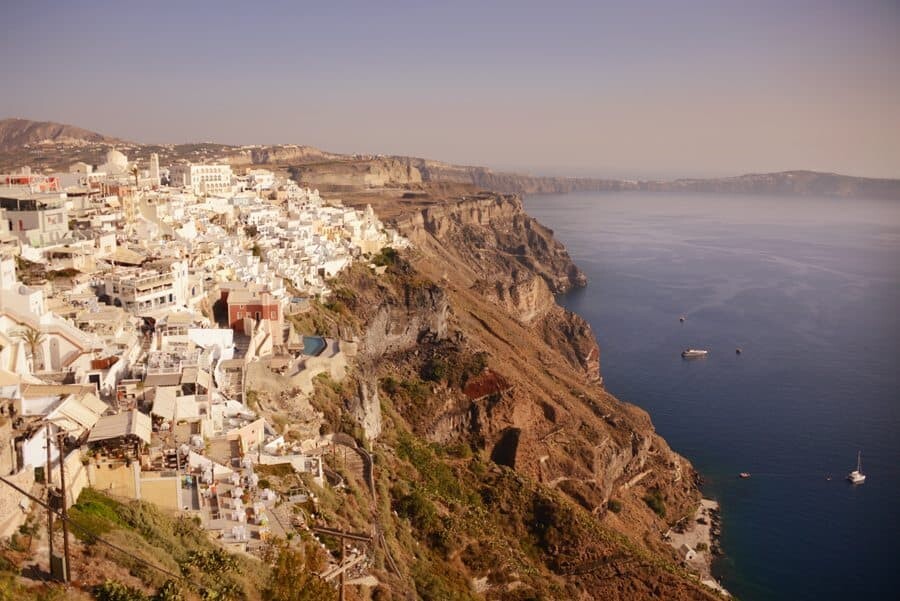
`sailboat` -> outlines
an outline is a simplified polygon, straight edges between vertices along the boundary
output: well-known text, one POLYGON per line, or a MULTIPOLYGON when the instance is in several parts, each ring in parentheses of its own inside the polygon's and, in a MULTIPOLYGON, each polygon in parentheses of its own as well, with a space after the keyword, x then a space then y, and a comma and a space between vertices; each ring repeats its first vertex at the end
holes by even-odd
POLYGON ((858 458, 857 469, 851 472, 850 473, 847 478, 852 484, 860 484, 865 482, 866 477, 861 471, 861 452, 858 452, 858 458))

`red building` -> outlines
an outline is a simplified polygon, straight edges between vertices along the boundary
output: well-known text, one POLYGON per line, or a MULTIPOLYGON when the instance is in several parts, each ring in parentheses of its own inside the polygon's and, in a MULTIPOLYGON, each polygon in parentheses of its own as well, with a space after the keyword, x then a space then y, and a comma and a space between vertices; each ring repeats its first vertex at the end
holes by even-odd
POLYGON ((221 290, 221 298, 228 306, 228 326, 237 333, 243 333, 249 335, 261 326, 268 326, 273 332, 278 331, 277 327, 282 323, 280 303, 267 292, 256 292, 243 288, 228 290, 221 290))

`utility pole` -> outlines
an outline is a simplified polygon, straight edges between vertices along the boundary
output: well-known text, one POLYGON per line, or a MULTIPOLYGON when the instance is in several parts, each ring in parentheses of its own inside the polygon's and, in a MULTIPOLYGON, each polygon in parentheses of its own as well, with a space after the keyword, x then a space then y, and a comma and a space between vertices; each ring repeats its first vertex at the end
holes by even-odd
POLYGON ((64 582, 69 584, 70 578, 70 567, 69 538, 68 525, 67 502, 65 475, 65 458, 64 454, 65 432, 59 432, 57 436, 60 462, 61 495, 62 499, 61 514, 63 525, 64 568, 63 572, 64 576, 64 582))
MULTIPOLYGON (((345 601, 345 570, 342 570, 339 576, 339 601, 345 601)), ((343 569, 345 558, 345 541, 343 532, 341 532, 340 539, 340 565, 343 569)))
POLYGON ((316 533, 331 536, 336 538, 340 541, 339 588, 339 601, 345 601, 345 592, 344 588, 345 582, 345 573, 346 569, 345 562, 345 548, 346 544, 345 539, 353 540, 369 544, 373 544, 373 538, 369 535, 361 533, 355 533, 347 531, 324 527, 314 527, 310 529, 316 533))
POLYGON ((48 531, 48 537, 49 557, 48 564, 52 575, 53 551, 53 531, 52 486, 52 473, 51 444, 52 440, 50 426, 49 422, 46 426, 46 448, 47 454, 45 473, 45 482, 47 489, 47 509, 48 531))

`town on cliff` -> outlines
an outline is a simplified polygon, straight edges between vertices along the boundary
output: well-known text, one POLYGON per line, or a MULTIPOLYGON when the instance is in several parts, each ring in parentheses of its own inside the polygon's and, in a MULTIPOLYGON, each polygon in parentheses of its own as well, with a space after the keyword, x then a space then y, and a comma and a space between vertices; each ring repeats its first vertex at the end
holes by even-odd
POLYGON ((108 146, 98 165, 78 160, 63 170, 18 168, 0 176, 0 534, 16 552, 11 562, 29 563, 42 584, 9 584, 23 594, 56 579, 103 600, 120 589, 143 599, 181 586, 187 596, 198 593, 190 571, 224 598, 274 598, 284 557, 311 578, 295 585, 324 599, 350 591, 354 598, 400 598, 411 589, 424 598, 507 599, 517 589, 556 598, 641 598, 647 587, 687 599, 727 594, 710 576, 713 528, 701 527, 716 511, 700 500, 696 473, 657 436, 645 412, 612 398, 602 387, 599 349, 586 321, 556 305, 554 295, 586 281, 551 231, 526 215, 519 197, 466 186, 432 190, 423 180, 401 189, 371 177, 341 194, 337 179, 323 195, 303 180, 304 170, 269 169, 224 156, 162 163, 156 151, 130 157, 108 146), (189 551, 148 545, 147 510, 170 529, 202 532, 189 551), (239 582, 221 550, 245 562, 263 581, 239 582), (146 540, 128 546, 109 532, 139 531, 146 540), (508 544, 523 545, 501 562, 496 550, 508 544), (489 516, 495 504, 508 517, 498 523, 489 516))

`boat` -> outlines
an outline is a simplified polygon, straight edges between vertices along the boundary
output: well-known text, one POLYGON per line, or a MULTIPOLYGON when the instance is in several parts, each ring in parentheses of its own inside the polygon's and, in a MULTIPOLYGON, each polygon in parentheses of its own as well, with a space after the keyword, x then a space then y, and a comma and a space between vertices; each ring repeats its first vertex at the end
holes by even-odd
POLYGON ((736 349, 736 354, 740 354, 742 353, 742 349, 739 347, 737 348, 736 349))
POLYGON ((688 348, 681 353, 682 358, 689 358, 704 357, 708 355, 708 350, 688 348))
POLYGON ((748 472, 743 472, 739 473, 739 478, 744 479, 749 479, 751 476, 752 475, 748 472))
POLYGON ((683 315, 679 317, 680 321, 680 322, 684 322, 686 319, 687 318, 683 315))
POLYGON ((861 484, 865 482, 866 477, 861 471, 861 452, 858 452, 858 458, 857 469, 849 473, 847 479, 853 484, 861 484))

